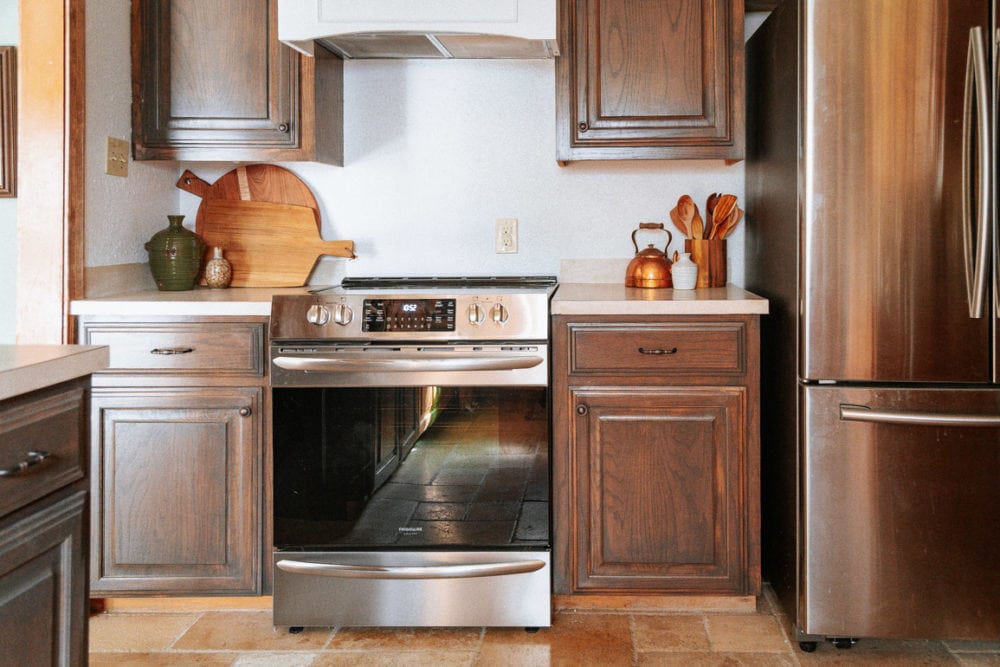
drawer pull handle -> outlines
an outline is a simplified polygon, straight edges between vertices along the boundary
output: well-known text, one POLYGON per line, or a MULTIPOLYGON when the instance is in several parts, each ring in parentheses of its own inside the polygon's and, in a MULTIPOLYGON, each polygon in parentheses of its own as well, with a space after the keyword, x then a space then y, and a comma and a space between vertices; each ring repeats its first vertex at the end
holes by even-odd
POLYGON ((238 414, 241 416, 245 417, 250 415, 252 411, 250 407, 243 407, 238 410, 238 414))
POLYGON ((9 467, 0 469, 0 477, 19 475, 32 467, 40 464, 52 456, 50 452, 44 451, 33 451, 28 452, 27 457, 23 460, 9 467))
POLYGON ((187 347, 174 347, 172 348, 155 348, 150 351, 151 354, 158 355, 174 355, 191 353, 195 349, 187 347))
POLYGON ((638 349, 639 353, 647 355, 659 355, 674 354, 679 350, 675 347, 669 349, 655 348, 648 348, 640 347, 638 349))

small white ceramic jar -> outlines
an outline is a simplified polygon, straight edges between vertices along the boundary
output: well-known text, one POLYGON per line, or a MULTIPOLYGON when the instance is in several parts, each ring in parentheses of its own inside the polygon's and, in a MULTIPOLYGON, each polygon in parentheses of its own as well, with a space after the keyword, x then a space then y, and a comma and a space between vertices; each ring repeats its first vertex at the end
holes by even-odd
POLYGON ((698 268, 697 264, 690 259, 690 253, 679 253, 678 260, 674 262, 671 268, 671 272, 674 289, 690 290, 695 288, 697 282, 698 268))

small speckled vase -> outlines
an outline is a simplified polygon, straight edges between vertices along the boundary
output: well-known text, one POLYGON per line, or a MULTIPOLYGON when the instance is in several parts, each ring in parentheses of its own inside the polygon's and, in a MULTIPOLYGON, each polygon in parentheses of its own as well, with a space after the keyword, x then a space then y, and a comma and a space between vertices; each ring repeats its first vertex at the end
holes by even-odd
POLYGON ((230 284, 232 280, 232 268, 230 263, 223 255, 223 249, 220 247, 213 247, 213 256, 206 264, 204 274, 205 283, 211 288, 227 288, 230 284))
POLYGON ((169 223, 167 228, 158 232, 144 245, 148 253, 151 272, 159 290, 164 291, 192 290, 200 269, 205 245, 202 239, 195 233, 183 227, 183 215, 167 215, 169 223))

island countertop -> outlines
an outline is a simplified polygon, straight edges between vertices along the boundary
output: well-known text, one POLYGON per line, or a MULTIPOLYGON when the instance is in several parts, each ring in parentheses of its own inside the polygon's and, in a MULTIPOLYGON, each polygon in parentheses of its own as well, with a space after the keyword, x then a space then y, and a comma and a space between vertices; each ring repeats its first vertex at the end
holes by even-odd
POLYGON ((87 375, 106 368, 109 363, 109 349, 105 346, 65 345, 0 345, 0 401, 87 375))

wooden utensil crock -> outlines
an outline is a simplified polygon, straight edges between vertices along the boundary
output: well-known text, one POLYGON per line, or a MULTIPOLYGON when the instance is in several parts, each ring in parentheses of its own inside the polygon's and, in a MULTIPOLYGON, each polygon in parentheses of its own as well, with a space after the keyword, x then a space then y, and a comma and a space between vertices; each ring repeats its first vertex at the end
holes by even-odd
POLYGON ((686 238, 685 243, 685 251, 689 253, 691 258, 698 266, 697 288, 714 287, 724 287, 727 281, 726 252, 726 239, 696 239, 686 238))

